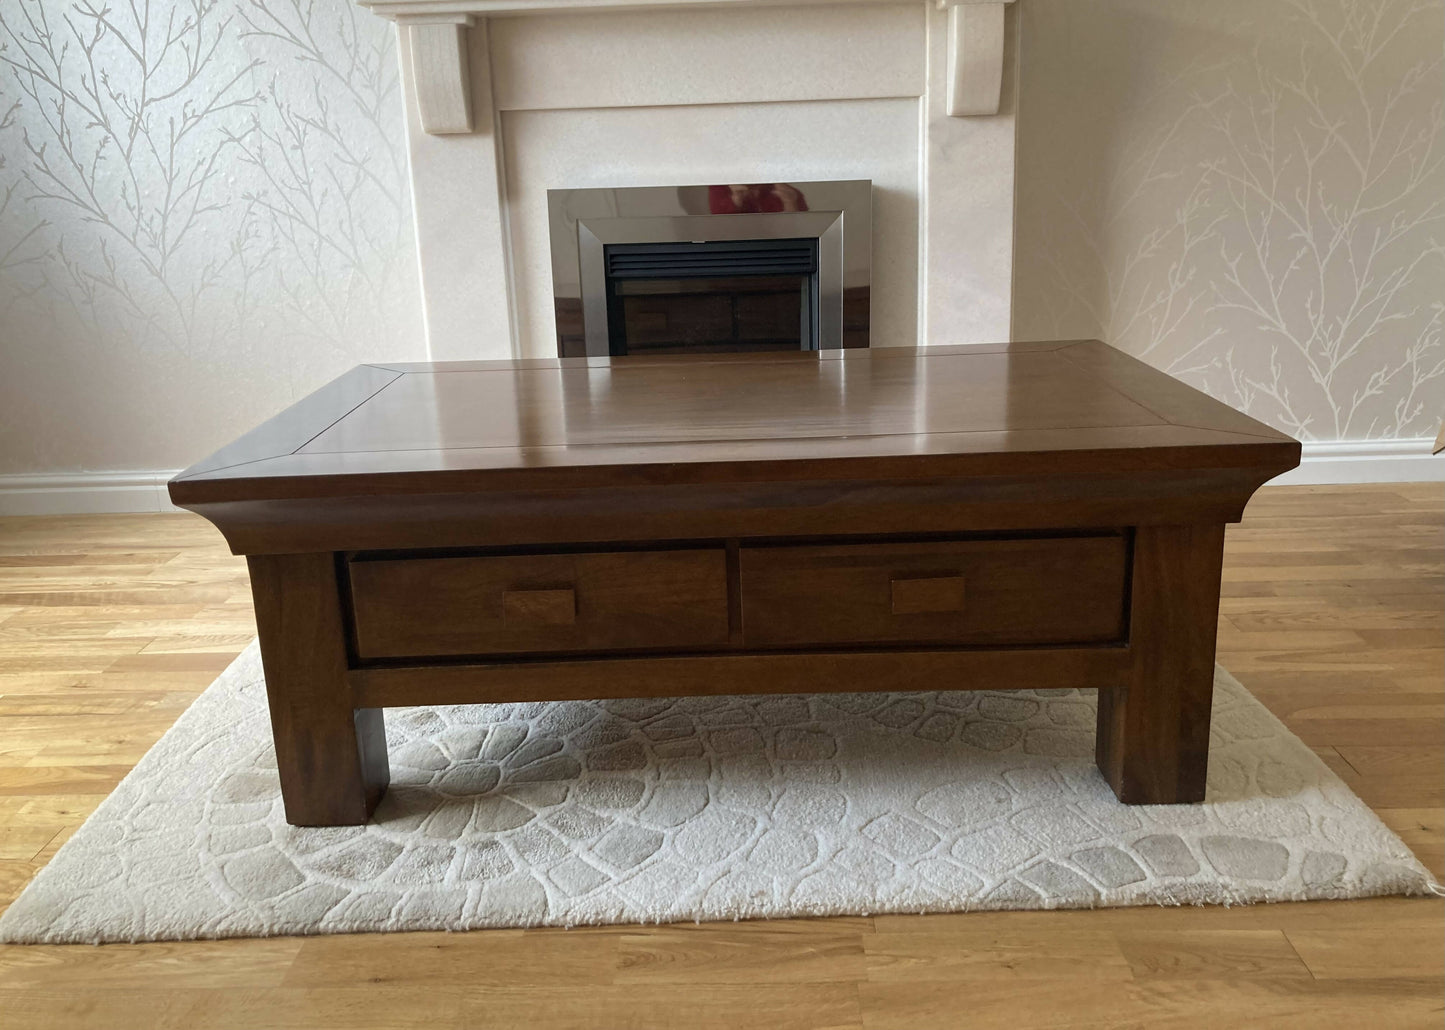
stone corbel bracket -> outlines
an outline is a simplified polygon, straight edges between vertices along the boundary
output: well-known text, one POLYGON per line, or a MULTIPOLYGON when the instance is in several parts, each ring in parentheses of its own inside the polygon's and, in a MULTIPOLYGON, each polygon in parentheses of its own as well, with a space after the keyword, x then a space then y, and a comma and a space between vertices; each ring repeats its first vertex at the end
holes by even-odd
POLYGON ((395 19, 408 40, 421 125, 426 133, 435 135, 473 132, 472 91, 468 54, 468 31, 473 22, 472 14, 439 14, 401 15, 395 19))
POLYGON ((995 115, 999 112, 1005 48, 1005 5, 1013 0, 937 0, 938 9, 947 11, 947 115, 954 117, 995 115))

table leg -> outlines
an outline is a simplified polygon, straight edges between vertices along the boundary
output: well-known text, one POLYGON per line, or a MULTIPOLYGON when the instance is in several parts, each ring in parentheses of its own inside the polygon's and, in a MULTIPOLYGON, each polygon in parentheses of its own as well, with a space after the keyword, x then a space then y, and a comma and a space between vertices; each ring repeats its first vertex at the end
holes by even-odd
POLYGON ((1129 637, 1134 667, 1119 687, 1099 691, 1096 762, 1120 801, 1130 804, 1202 802, 1205 793, 1224 530, 1223 524, 1141 527, 1135 532, 1129 637))
POLYGON ((248 560, 286 820, 293 825, 353 825, 365 823, 387 787, 389 770, 381 709, 354 709, 347 679, 347 652, 335 556, 331 552, 283 555, 251 555, 248 560))

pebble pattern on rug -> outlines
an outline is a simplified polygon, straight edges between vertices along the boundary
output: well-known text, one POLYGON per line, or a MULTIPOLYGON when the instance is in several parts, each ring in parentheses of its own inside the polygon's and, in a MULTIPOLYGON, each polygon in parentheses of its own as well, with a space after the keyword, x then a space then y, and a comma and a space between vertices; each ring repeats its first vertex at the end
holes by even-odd
POLYGON ((284 822, 255 643, 192 705, 0 919, 0 939, 12 942, 122 941, 367 931, 670 921, 841 914, 1267 901, 1425 892, 1430 877, 1404 844, 1305 746, 1224 670, 1217 669, 1208 799, 1204 805, 1128 807, 1118 804, 1092 763, 1096 698, 1088 691, 1001 691, 619 700, 412 708, 387 711, 393 786, 367 827, 295 828, 284 822))

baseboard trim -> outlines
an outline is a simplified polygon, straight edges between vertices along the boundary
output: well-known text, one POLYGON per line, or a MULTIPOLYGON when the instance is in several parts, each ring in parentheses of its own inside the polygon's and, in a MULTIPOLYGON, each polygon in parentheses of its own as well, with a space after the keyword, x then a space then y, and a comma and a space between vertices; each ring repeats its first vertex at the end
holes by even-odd
POLYGON ((1320 441, 1303 443, 1301 466, 1272 480, 1270 485, 1316 485, 1405 482, 1445 482, 1445 454, 1432 455, 1434 440, 1428 437, 1413 439, 1320 441))
MULTIPOLYGON (((165 486, 176 470, 144 472, 106 472, 0 475, 0 516, 155 512, 180 510, 171 505, 165 486)), ((1397 440, 1337 441, 1304 443, 1301 467, 1272 480, 1270 485, 1313 485, 1404 482, 1445 482, 1445 454, 1432 455, 1433 439, 1429 438, 1397 440)))
POLYGON ((0 475, 0 516, 162 512, 179 510, 170 503, 165 484, 177 471, 150 471, 146 472, 90 472, 55 474, 22 474, 0 475))

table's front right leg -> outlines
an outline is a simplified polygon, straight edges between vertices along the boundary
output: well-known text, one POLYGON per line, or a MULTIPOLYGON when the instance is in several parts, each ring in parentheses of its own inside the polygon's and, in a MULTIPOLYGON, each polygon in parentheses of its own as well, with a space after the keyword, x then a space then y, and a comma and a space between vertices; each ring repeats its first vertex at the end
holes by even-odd
POLYGON ((346 641, 335 557, 331 552, 282 555, 251 555, 248 560, 282 792, 288 823, 307 826, 355 825, 365 823, 389 784, 389 769, 381 709, 354 709, 347 679, 346 641))
POLYGON ((1171 804, 1203 801, 1205 795, 1224 532, 1223 524, 1141 527, 1135 532, 1129 634, 1133 670, 1119 687, 1100 691, 1097 727, 1096 762, 1120 801, 1131 804, 1171 804))

